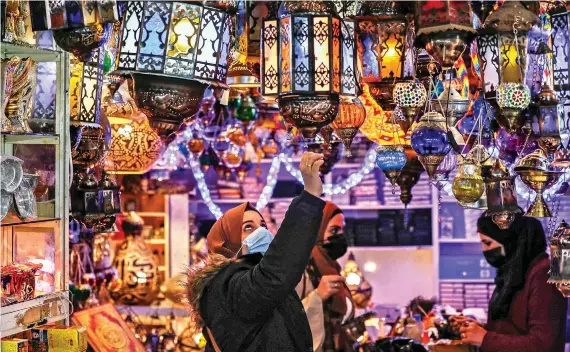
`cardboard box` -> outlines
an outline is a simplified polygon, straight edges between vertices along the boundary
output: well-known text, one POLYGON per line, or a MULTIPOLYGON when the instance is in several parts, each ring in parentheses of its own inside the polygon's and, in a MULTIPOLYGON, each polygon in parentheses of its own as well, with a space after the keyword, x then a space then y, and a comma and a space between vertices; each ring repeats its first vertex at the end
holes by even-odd
POLYGON ((2 339, 1 344, 0 350, 3 352, 28 352, 29 346, 28 341, 24 339, 2 339))
POLYGON ((87 349, 87 329, 83 327, 47 326, 29 330, 28 337, 31 341, 34 352, 39 351, 44 352, 57 350, 69 352, 85 352, 87 349))

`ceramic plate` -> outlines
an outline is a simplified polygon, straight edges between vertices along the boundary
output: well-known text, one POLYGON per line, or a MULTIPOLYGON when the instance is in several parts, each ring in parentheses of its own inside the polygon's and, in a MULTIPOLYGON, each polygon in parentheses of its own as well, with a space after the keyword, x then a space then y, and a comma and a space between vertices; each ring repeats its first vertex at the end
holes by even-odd
POLYGON ((14 200, 16 213, 21 220, 31 219, 37 217, 36 208, 36 200, 34 196, 34 188, 37 184, 37 180, 38 176, 30 174, 24 174, 22 181, 18 189, 14 193, 14 200))
POLYGON ((15 191, 18 187, 22 180, 23 172, 22 165, 23 161, 21 159, 11 156, 0 156, 0 189, 6 190, 6 191, 11 193, 15 191))

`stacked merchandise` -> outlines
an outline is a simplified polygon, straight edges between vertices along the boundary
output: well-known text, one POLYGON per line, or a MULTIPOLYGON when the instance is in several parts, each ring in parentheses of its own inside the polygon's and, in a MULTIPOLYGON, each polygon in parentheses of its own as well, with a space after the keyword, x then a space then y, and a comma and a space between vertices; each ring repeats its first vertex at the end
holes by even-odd
POLYGON ((488 303, 494 291, 495 285, 491 283, 479 283, 443 282, 440 285, 440 298, 442 306, 449 305, 456 309, 461 310, 467 308, 482 308, 486 310, 488 309, 488 303))
POLYGON ((18 334, 11 338, 7 339, 2 339, 0 350, 8 352, 25 352, 30 351, 38 352, 47 351, 70 352, 83 352, 87 351, 88 345, 87 332, 87 328, 83 327, 46 326, 33 329, 18 334))
POLYGON ((238 182, 222 180, 218 180, 218 189, 219 195, 221 199, 242 199, 243 197, 241 192, 240 183, 238 182))
POLYGON ((379 202, 378 195, 377 176, 375 171, 364 176, 362 181, 358 185, 354 187, 350 190, 351 203, 355 205, 377 205, 379 202))
POLYGON ((256 177, 246 177, 241 183, 241 192, 245 199, 252 200, 257 200, 260 196, 265 185, 259 181, 256 177))
MULTIPOLYGON (((420 178, 418 182, 412 189, 413 199, 412 197, 411 205, 422 205, 429 206, 431 203, 431 185, 428 178, 426 173, 423 173, 420 178)), ((393 186, 383 177, 382 187, 382 191, 384 196, 384 205, 391 205, 397 208, 402 206, 402 202, 399 197, 400 195, 400 188, 396 186, 394 195, 393 192, 393 186)))

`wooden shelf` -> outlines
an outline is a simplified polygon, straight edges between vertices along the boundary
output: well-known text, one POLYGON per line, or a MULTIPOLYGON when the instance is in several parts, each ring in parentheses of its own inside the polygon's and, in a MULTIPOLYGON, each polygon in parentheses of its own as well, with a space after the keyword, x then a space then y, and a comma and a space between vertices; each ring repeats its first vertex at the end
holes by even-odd
POLYGON ((66 291, 63 292, 47 294, 32 300, 1 307, 0 332, 0 337, 7 337, 32 328, 49 323, 52 323, 66 319, 69 313, 69 293, 66 291), (23 317, 24 322, 20 322, 20 317, 23 317), (31 317, 35 320, 27 321, 31 317))
POLYGON ((0 224, 0 227, 4 227, 17 226, 37 224, 48 223, 58 221, 62 219, 58 218, 37 218, 24 221, 20 220, 18 217, 9 215, 4 218, 0 224))

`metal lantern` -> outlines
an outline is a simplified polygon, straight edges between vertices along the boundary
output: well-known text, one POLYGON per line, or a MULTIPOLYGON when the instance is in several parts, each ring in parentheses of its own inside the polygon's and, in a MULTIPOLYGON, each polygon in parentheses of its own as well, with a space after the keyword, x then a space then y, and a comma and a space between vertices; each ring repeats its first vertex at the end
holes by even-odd
POLYGON ((424 172, 424 168, 421 163, 418 159, 417 153, 409 146, 404 146, 404 150, 406 155, 406 163, 404 167, 397 178, 396 182, 400 187, 401 192, 400 195, 400 199, 404 205, 408 205, 412 200, 413 196, 412 189, 418 182, 422 173, 424 172))
POLYGON ((516 213, 520 212, 517 201, 514 177, 511 177, 508 171, 498 158, 492 165, 483 165, 481 173, 484 180, 488 206, 487 214, 492 217, 494 223, 501 229, 508 229, 514 218, 516 213))
POLYGON ((421 117, 417 125, 414 129, 411 138, 411 146, 418 153, 418 158, 426 170, 430 179, 433 179, 436 171, 439 165, 443 160, 445 156, 451 149, 449 141, 445 119, 440 113, 434 112, 428 112, 421 117))
POLYGON ((479 163, 471 159, 466 159, 459 165, 458 173, 453 181, 452 188, 453 194, 460 204, 463 203, 473 203, 480 199, 486 189, 481 174, 481 169, 479 163))
POLYGON ((81 221, 88 228, 92 228, 98 221, 102 219, 104 215, 101 211, 99 204, 99 191, 98 182, 93 173, 90 172, 81 176, 77 175, 74 179, 70 188, 71 206, 71 215, 77 220, 81 221))
POLYGON ((69 86, 70 113, 71 124, 74 126, 79 126, 98 127, 100 122, 101 104, 103 81, 103 72, 104 50, 99 47, 94 53, 90 60, 83 62, 75 58, 71 58, 69 86))
POLYGON ((95 24, 113 23, 120 20, 120 13, 118 4, 115 0, 97 1, 61 1, 35 0, 30 2, 31 23, 33 31, 40 31, 73 28, 79 28, 95 24))
POLYGON ((104 213, 104 218, 100 221, 98 231, 99 233, 114 232, 114 227, 116 214, 121 213, 120 188, 112 181, 110 175, 104 171, 98 186, 98 201, 101 213, 104 213))
POLYGON ((413 75, 413 68, 408 67, 412 60, 406 61, 407 47, 412 45, 407 42, 408 20, 403 16, 390 17, 390 20, 380 20, 373 16, 358 16, 358 48, 359 58, 362 64, 362 80, 368 84, 372 96, 384 109, 393 110, 393 89, 396 82, 401 81, 404 77, 413 75))
POLYGON ((108 42, 112 34, 113 28, 113 24, 100 24, 96 23, 85 27, 55 30, 53 32, 53 37, 58 46, 64 50, 73 54, 74 54, 75 58, 83 62, 89 61, 96 50, 108 42))
POLYGON ((527 53, 528 33, 533 25, 539 24, 539 19, 535 14, 528 10, 518 1, 505 1, 500 9, 490 14, 485 21, 483 30, 479 33, 478 42, 479 55, 482 62, 482 70, 484 85, 484 92, 489 95, 493 94, 500 83, 514 82, 519 84, 524 82, 527 65, 527 53))
POLYGON ((567 263, 570 257, 570 227, 563 219, 562 221, 554 233, 550 241, 550 267, 548 283, 556 285, 557 289, 562 293, 565 298, 570 298, 570 267, 567 263))
POLYGON ((435 173, 434 177, 435 181, 435 185, 440 192, 449 181, 449 177, 451 172, 457 167, 457 154, 451 149, 439 165, 435 173))
POLYGON ((552 39, 553 61, 553 87, 560 99, 570 99, 570 11, 568 8, 560 7, 551 13, 552 39))
POLYGON ((105 171, 111 174, 142 174, 150 170, 154 162, 159 158, 163 148, 163 143, 158 135, 150 126, 146 119, 141 122, 134 121, 129 124, 116 124, 112 125, 112 138, 110 146, 110 151, 105 164, 105 171))
POLYGON ((438 1, 433 1, 418 1, 416 4, 416 25, 418 41, 424 45, 427 52, 431 55, 446 69, 452 68, 474 36, 475 30, 472 24, 470 3, 466 1, 452 1, 448 0, 438 1))
POLYGON ((532 133, 537 140, 541 148, 546 151, 548 155, 553 157, 555 153, 559 148, 561 139, 560 137, 559 116, 563 113, 558 104, 558 100, 555 93, 548 84, 543 83, 542 88, 537 98, 537 103, 533 107, 531 123, 532 133))
POLYGON ((353 98, 343 97, 340 104, 339 113, 336 119, 331 124, 336 134, 342 141, 345 147, 347 157, 351 156, 350 148, 353 139, 364 122, 366 118, 366 111, 364 106, 358 98, 353 98))
POLYGON ((183 78, 204 81, 214 85, 225 85, 228 63, 230 36, 233 21, 232 16, 226 9, 197 4, 178 2, 170 2, 128 1, 126 5, 122 28, 120 45, 117 56, 117 70, 162 74, 183 78))
POLYGON ((279 19, 264 20, 262 26, 262 96, 279 96, 279 106, 284 119, 298 128, 305 138, 313 140, 321 128, 331 122, 338 113, 340 95, 356 96, 358 92, 356 77, 356 56, 354 36, 355 26, 353 21, 340 19, 329 2, 319 1, 284 1, 279 10, 279 19))

